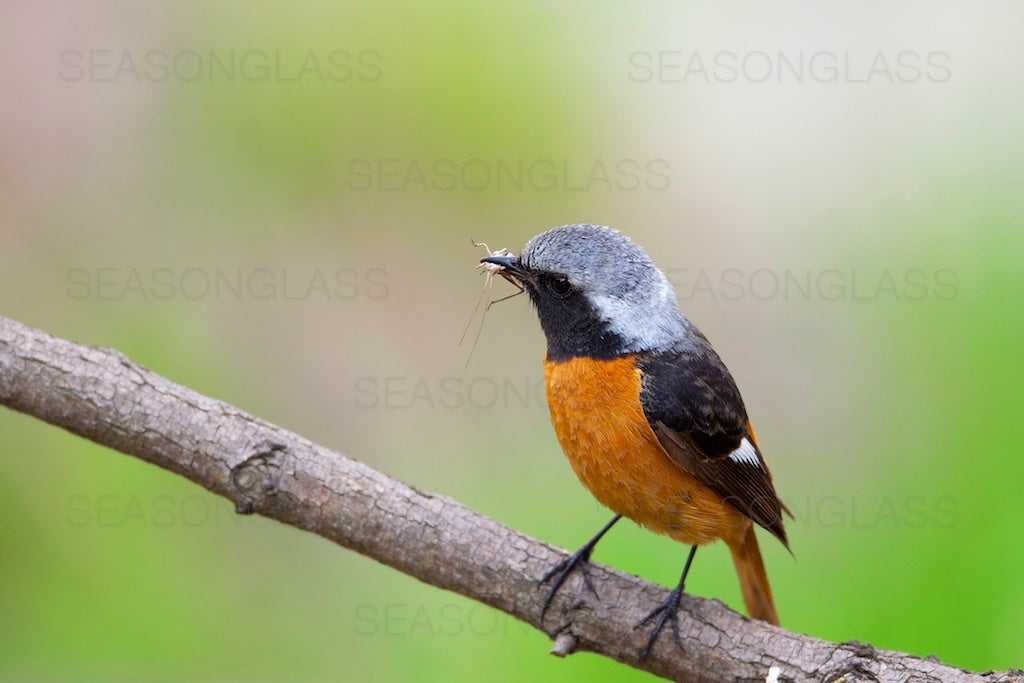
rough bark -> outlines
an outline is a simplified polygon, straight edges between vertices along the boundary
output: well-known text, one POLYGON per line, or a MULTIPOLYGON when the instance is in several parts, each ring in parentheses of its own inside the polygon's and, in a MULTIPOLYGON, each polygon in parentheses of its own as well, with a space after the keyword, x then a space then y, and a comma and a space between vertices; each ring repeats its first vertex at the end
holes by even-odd
POLYGON ((536 582, 567 552, 524 535, 476 513, 448 497, 425 492, 224 403, 174 383, 133 362, 114 349, 78 345, 0 317, 0 403, 107 446, 179 474, 234 502, 238 513, 257 513, 317 534, 424 581, 490 605, 540 629, 554 640, 553 652, 562 656, 581 649, 596 652, 637 668, 680 681, 1024 681, 1019 671, 978 674, 946 666, 933 658, 920 658, 855 642, 833 643, 752 621, 713 600, 683 596, 679 626, 685 647, 677 648, 668 633, 662 634, 647 661, 637 660, 648 633, 632 627, 667 595, 664 588, 596 564, 591 573, 599 599, 584 590, 578 576, 568 581, 541 623, 542 592, 536 582))

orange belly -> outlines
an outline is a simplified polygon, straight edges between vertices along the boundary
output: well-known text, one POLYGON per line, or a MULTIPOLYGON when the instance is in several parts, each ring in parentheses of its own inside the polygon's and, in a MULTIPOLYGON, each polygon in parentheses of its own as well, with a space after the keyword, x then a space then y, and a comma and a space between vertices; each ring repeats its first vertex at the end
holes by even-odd
POLYGON ((647 528, 687 544, 704 544, 723 537, 733 537, 744 532, 751 522, 716 493, 674 464, 659 443, 645 416, 639 399, 641 374, 631 356, 610 360, 576 358, 562 362, 545 361, 546 392, 553 426, 560 444, 577 476, 601 504, 647 528))

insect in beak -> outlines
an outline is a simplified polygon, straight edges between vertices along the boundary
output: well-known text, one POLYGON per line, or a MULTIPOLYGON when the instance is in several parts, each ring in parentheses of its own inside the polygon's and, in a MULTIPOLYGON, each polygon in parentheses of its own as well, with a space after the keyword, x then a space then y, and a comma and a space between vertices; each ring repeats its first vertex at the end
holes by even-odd
POLYGON ((485 284, 480 296, 460 339, 460 346, 464 340, 472 321, 485 296, 489 297, 495 275, 499 275, 516 287, 518 291, 496 300, 489 300, 484 310, 480 325, 474 339, 473 345, 466 363, 467 367, 478 342, 487 313, 494 304, 513 298, 522 294, 525 290, 513 276, 514 272, 521 271, 518 265, 518 260, 516 256, 509 254, 508 248, 503 248, 493 251, 484 243, 471 240, 474 247, 483 247, 488 255, 480 261, 476 268, 483 271, 485 275, 485 284))

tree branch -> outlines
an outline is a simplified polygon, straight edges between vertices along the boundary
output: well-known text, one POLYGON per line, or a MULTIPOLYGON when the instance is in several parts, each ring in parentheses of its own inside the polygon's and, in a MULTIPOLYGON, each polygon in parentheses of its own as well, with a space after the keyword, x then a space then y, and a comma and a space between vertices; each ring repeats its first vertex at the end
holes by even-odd
POLYGON ((647 661, 637 661, 647 633, 632 627, 667 594, 663 588, 603 566, 593 566, 592 579, 600 600, 572 581, 556 598, 542 624, 537 579, 567 553, 475 513, 450 498, 424 492, 226 404, 182 387, 136 364, 114 349, 77 345, 0 316, 0 403, 174 472, 234 502, 238 513, 257 513, 312 532, 424 581, 492 606, 538 628, 556 640, 552 652, 563 656, 577 650, 588 650, 662 676, 687 681, 764 681, 774 666, 779 681, 1024 681, 1019 672, 976 674, 901 653, 880 650, 855 642, 831 643, 749 620, 716 601, 683 595, 680 625, 685 648, 677 648, 668 636, 660 637, 647 661))

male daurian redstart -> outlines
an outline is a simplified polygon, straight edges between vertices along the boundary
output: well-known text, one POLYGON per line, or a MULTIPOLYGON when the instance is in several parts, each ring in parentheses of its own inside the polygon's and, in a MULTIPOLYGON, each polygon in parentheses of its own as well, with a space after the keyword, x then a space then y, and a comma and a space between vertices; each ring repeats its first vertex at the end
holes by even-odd
POLYGON ((612 228, 587 224, 556 227, 530 239, 519 256, 491 255, 481 260, 507 279, 524 287, 536 309, 548 343, 544 367, 547 400, 555 433, 576 475, 598 500, 617 514, 588 544, 547 573, 543 581, 555 580, 544 604, 544 611, 573 568, 581 568, 588 585, 587 563, 596 543, 621 516, 692 546, 677 588, 637 626, 658 618, 642 657, 646 657, 667 619, 679 643, 677 616, 680 595, 697 546, 722 538, 730 549, 749 616, 777 625, 778 618, 754 530, 755 521, 789 548, 781 514, 785 507, 778 498, 734 379, 703 334, 679 311, 673 287, 641 248, 612 228))

